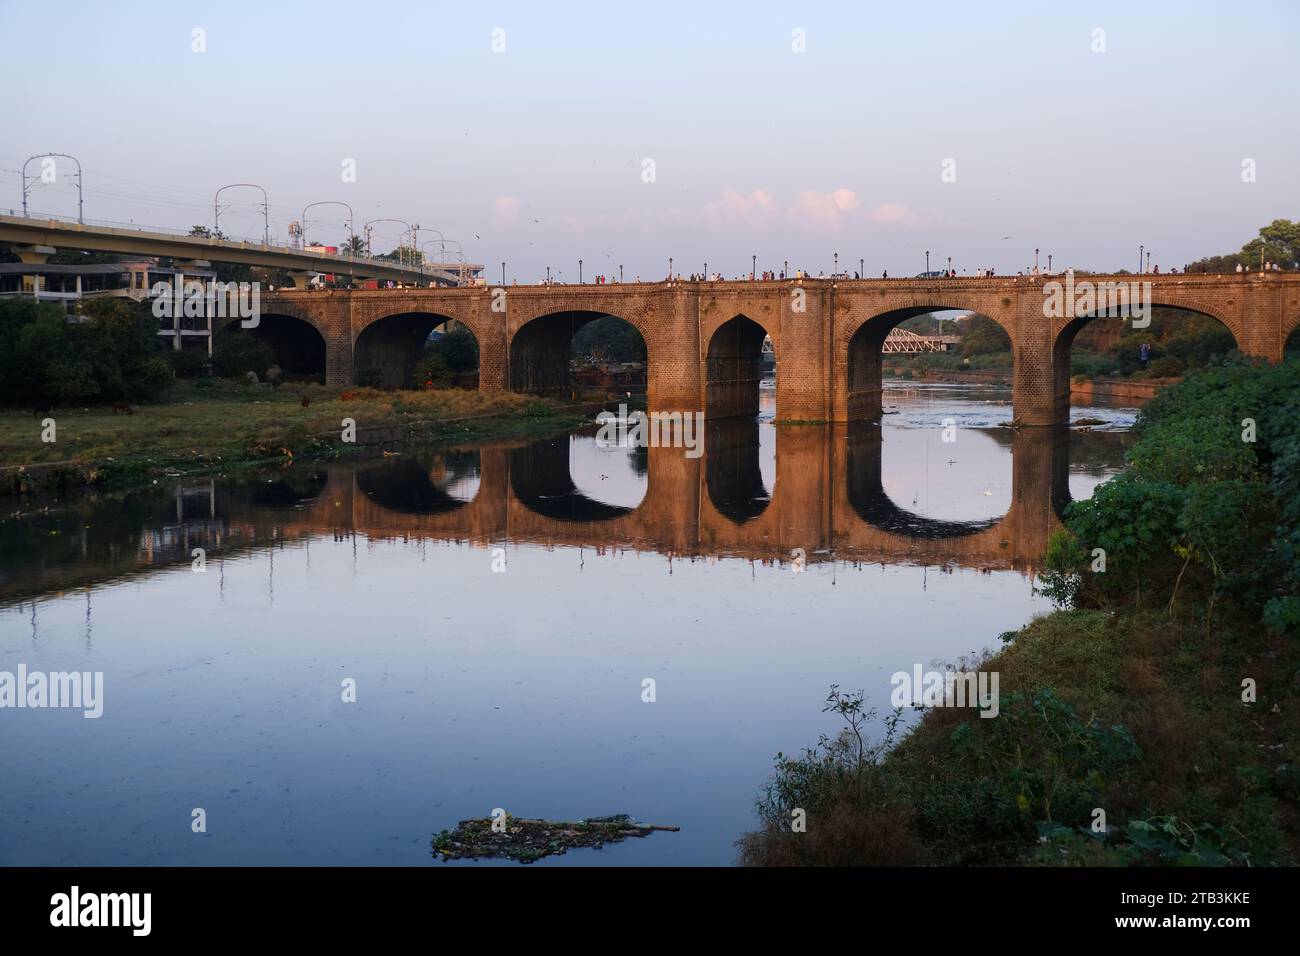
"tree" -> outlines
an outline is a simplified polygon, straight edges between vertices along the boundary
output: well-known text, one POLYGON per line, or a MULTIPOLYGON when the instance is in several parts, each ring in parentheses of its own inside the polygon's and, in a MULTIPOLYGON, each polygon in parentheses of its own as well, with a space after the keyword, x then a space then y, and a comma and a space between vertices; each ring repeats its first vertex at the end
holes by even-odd
POLYGON ((1275 219, 1271 224, 1260 228, 1258 236, 1246 243, 1238 253, 1206 257, 1189 264, 1186 271, 1196 273, 1218 273, 1235 272, 1237 265, 1248 266, 1257 270, 1263 262, 1275 263, 1288 270, 1300 268, 1300 223, 1284 219, 1275 219))
POLYGON ((995 321, 982 315, 974 314, 959 322, 963 330, 960 350, 963 357, 1008 352, 1012 349, 1008 333, 995 321))

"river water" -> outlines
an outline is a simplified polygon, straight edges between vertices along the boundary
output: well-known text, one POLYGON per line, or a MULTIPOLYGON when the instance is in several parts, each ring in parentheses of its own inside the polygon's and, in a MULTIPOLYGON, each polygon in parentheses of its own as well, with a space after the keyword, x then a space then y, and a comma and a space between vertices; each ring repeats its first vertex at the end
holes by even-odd
POLYGON ((773 426, 769 403, 757 422, 709 426, 701 458, 677 448, 605 448, 591 428, 556 438, 394 456, 252 476, 165 482, 127 494, 94 494, 40 508, 7 501, 0 527, 0 670, 103 672, 103 716, 88 720, 76 709, 0 709, 0 864, 443 864, 430 859, 431 835, 499 807, 516 816, 570 819, 620 813, 682 830, 543 860, 536 866, 730 864, 777 751, 792 753, 839 729, 821 707, 829 684, 863 691, 884 712, 893 672, 941 664, 986 647, 1050 606, 1033 592, 1033 572, 1058 510, 1122 468, 1132 409, 1075 408, 1096 423, 1088 429, 1013 429, 1007 390, 891 383, 881 426, 773 426), (193 833, 194 810, 203 810, 207 832, 193 833))

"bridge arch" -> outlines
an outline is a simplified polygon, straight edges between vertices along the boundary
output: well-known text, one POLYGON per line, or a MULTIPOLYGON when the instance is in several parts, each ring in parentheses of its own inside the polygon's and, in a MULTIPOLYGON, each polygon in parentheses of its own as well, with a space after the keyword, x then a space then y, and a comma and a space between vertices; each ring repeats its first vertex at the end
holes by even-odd
POLYGON ((1300 311, 1293 315, 1284 318, 1281 330, 1282 347, 1283 355, 1290 353, 1300 352, 1300 311))
MULTIPOLYGON (((264 341, 271 347, 275 362, 288 377, 324 381, 327 368, 327 335, 308 312, 290 304, 278 303, 270 308, 262 308, 256 326, 245 328, 239 318, 222 319, 217 325, 215 350, 223 338, 245 335, 264 341)), ((256 370, 260 378, 264 371, 256 370)))
MULTIPOLYGON (((464 364, 473 361, 473 372, 477 374, 479 350, 479 339, 472 326, 444 313, 414 308, 410 310, 373 316, 354 331, 353 354, 355 381, 360 385, 394 389, 401 388, 422 387, 424 383, 416 380, 416 373, 427 352, 431 334, 441 328, 445 334, 456 335, 467 333, 474 340, 464 364)), ((472 369, 448 367, 448 373, 468 373, 472 369)))
POLYGON ((780 350, 778 339, 765 325, 742 312, 737 312, 728 319, 715 321, 706 331, 704 391, 705 416, 709 418, 755 418, 760 410, 760 383, 763 377, 762 356, 765 338, 771 340, 779 374, 780 350))
MULTIPOLYGON (((1165 350, 1153 341, 1152 363, 1165 358, 1176 360, 1169 364, 1169 374, 1177 375, 1187 366, 1185 360, 1208 349, 1220 354, 1235 349, 1245 351, 1240 323, 1232 316, 1226 316, 1209 304, 1189 296, 1173 296, 1160 294, 1150 302, 1149 328, 1145 330, 1133 326, 1133 319, 1104 315, 1105 309, 1097 309, 1086 314, 1062 318, 1054 321, 1051 360, 1054 389, 1055 418, 1060 421, 1068 421, 1074 345, 1080 333, 1099 322, 1115 323, 1114 338, 1117 344, 1125 334, 1152 340, 1165 322, 1202 320, 1199 325, 1202 342, 1187 343, 1165 350)), ((1129 355, 1120 356, 1121 367, 1137 364, 1136 344, 1129 355)))
POLYGON ((875 421, 882 415, 882 350, 886 339, 893 330, 910 318, 937 312, 962 311, 991 320, 1007 335, 1009 346, 1014 354, 1015 330, 1008 304, 990 308, 990 303, 982 299, 967 303, 959 296, 955 299, 923 297, 918 303, 863 310, 861 314, 851 314, 839 331, 839 347, 835 366, 843 387, 841 391, 843 406, 837 420, 858 421, 875 421))
POLYGON ((644 357, 642 364, 647 369, 652 361, 651 341, 641 321, 615 313, 593 310, 565 309, 542 311, 510 324, 513 329, 509 344, 509 387, 512 391, 553 396, 572 395, 576 388, 571 372, 574 342, 580 331, 595 322, 619 322, 635 335, 630 348, 644 357))

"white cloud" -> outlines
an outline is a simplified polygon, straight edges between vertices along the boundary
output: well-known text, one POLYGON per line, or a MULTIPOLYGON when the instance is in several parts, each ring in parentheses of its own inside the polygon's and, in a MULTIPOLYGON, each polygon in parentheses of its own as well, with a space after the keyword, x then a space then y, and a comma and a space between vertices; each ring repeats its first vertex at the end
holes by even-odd
POLYGON ((847 188, 841 188, 828 192, 804 191, 798 194, 795 203, 788 209, 791 220, 824 231, 837 231, 842 222, 856 214, 861 206, 861 200, 855 191, 847 188))
POLYGON ((704 209, 705 220, 714 225, 723 225, 732 224, 738 221, 753 225, 766 221, 776 209, 776 201, 772 194, 762 189, 755 189, 748 196, 734 190, 724 191, 720 199, 708 202, 704 209))
POLYGON ((874 222, 883 223, 902 223, 910 221, 913 217, 912 212, 908 206, 892 203, 883 203, 875 208, 871 213, 870 217, 874 222))

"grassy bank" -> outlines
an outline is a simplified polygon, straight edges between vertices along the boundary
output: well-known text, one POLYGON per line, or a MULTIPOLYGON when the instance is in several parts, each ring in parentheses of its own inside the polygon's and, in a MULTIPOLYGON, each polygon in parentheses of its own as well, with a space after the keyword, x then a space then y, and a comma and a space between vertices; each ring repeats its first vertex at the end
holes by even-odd
POLYGON ((793 757, 778 756, 775 772, 757 804, 761 827, 740 841, 741 861, 751 864, 1293 865, 1300 856, 1300 400, 1300 362, 1279 368, 1210 368, 1161 393, 1142 411, 1126 471, 1071 508, 1048 550, 1041 588, 1064 608, 1003 636, 1001 650, 953 669, 998 673, 1000 706, 995 718, 967 708, 934 708, 899 742, 888 719, 883 739, 863 743, 874 717, 861 697, 833 690, 825 708, 845 721, 842 732, 793 757), (806 812, 806 833, 791 827, 796 808, 806 812))
POLYGON ((411 440, 432 444, 547 432, 575 426, 592 417, 582 408, 525 395, 458 390, 388 392, 370 389, 342 389, 316 385, 257 386, 212 379, 207 386, 179 380, 160 403, 131 405, 132 414, 115 413, 112 407, 56 408, 47 416, 55 420, 54 442, 43 442, 43 415, 12 409, 0 412, 0 493, 10 493, 35 486, 86 483, 125 485, 166 474, 207 474, 288 459, 326 459, 354 453, 377 443, 411 440), (341 441, 345 418, 356 422, 356 441, 341 441))

